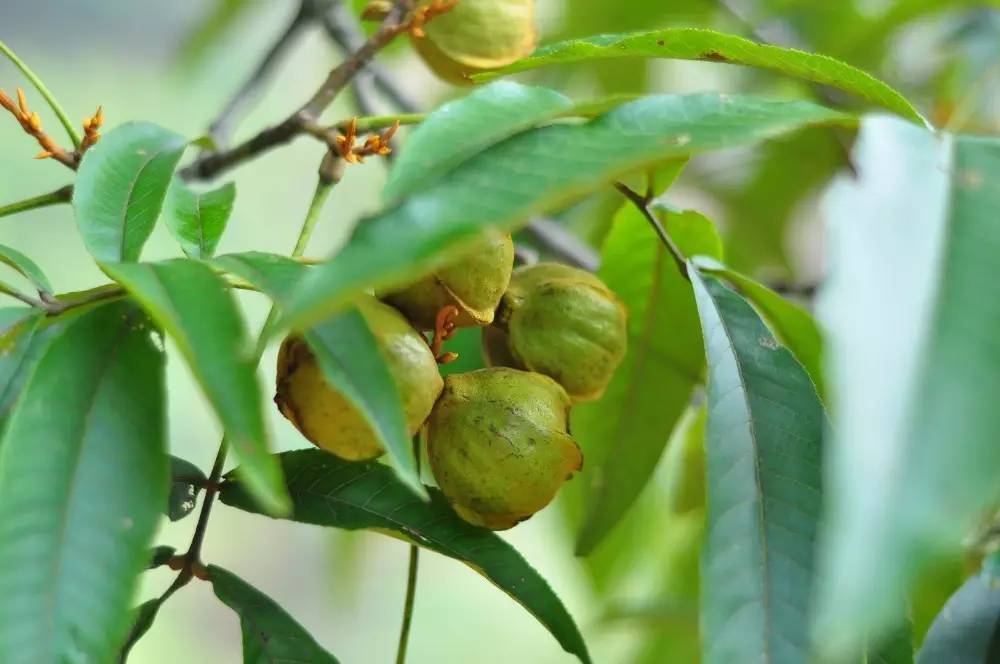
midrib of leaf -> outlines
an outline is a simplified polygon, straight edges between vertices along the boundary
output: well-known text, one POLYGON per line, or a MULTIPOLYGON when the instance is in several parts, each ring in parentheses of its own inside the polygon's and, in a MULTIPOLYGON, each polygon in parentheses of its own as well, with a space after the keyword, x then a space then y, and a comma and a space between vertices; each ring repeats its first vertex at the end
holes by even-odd
POLYGON ((195 193, 195 204, 196 226, 198 237, 199 259, 207 254, 204 233, 204 223, 202 217, 201 207, 202 205, 202 197, 195 193))
MULTIPOLYGON (((55 625, 56 621, 57 605, 61 584, 60 576, 63 560, 69 523, 69 515, 73 512, 77 496, 76 485, 79 478, 79 466, 84 455, 84 444, 87 439, 87 432, 106 373, 120 350, 122 337, 128 332, 128 325, 122 323, 106 358, 94 383, 95 387, 90 397, 83 425, 78 433, 80 434, 75 457, 72 463, 73 469, 70 480, 69 499, 61 515, 59 527, 59 542, 54 559, 52 573, 52 582, 47 593, 48 602, 47 621, 50 635, 56 633, 55 625)), ((50 642, 50 646, 55 646, 55 642, 50 642)))
POLYGON ((132 195, 136 186, 142 175, 151 162, 157 158, 164 151, 160 150, 151 155, 143 162, 135 176, 130 183, 128 188, 125 207, 123 211, 120 223, 121 233, 119 248, 119 254, 120 260, 125 260, 125 245, 127 237, 126 229, 130 210, 132 209, 134 202, 132 195))
POLYGON ((760 456, 754 417, 747 394, 747 384, 743 364, 736 350, 736 346, 725 319, 710 292, 705 288, 708 298, 718 317, 720 327, 724 333, 738 374, 741 398, 747 416, 747 426, 752 444, 755 488, 757 493, 755 502, 757 502, 759 546, 762 555, 761 574, 761 598, 763 609, 763 640, 764 646, 762 654, 765 662, 770 663, 771 659, 770 650, 772 628, 770 615, 769 578, 769 555, 767 543, 765 509, 759 460, 760 456))

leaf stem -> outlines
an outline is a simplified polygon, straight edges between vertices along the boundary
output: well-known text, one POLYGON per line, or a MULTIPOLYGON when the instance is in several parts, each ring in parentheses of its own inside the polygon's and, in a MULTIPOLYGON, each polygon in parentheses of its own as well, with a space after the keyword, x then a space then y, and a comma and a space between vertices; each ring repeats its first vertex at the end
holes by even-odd
POLYGON ((0 39, 0 51, 17 67, 43 97, 64 127, 75 148, 79 150, 82 140, 80 134, 70 120, 68 116, 53 95, 40 79, 4 42, 0 39))
POLYGON ((2 206, 0 206, 0 217, 11 215, 30 210, 70 202, 73 190, 72 185, 67 185, 52 192, 2 206))
POLYGON ((672 256, 682 276, 690 281, 687 268, 687 260, 659 220, 649 207, 650 201, 648 196, 640 195, 621 182, 617 182, 614 187, 625 196, 642 214, 650 224, 663 244, 672 256))
MULTIPOLYGON (((409 635, 411 628, 414 608, 419 561, 419 547, 411 543, 409 551, 409 559, 406 592, 404 602, 402 621, 397 651, 396 664, 404 664, 407 652, 409 635)), ((418 433, 413 439, 413 450, 418 476, 420 472, 420 443, 421 437, 418 433)))

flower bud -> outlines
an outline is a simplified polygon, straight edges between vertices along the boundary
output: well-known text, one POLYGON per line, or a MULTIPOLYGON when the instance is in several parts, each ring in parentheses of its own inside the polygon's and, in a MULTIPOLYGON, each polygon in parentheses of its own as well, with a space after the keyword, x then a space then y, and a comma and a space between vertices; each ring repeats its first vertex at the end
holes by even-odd
MULTIPOLYGON (((365 460, 380 456, 384 451, 372 426, 352 400, 326 381, 323 372, 310 348, 301 338, 291 336, 285 339, 279 351, 277 367, 277 392, 275 400, 281 412, 312 443, 342 458, 350 460, 365 460)), ((376 339, 377 346, 399 390, 409 435, 415 435, 427 418, 435 401, 441 392, 443 383, 437 364, 424 337, 396 311, 372 297, 367 296, 358 301, 358 308, 376 339)))
POLYGON ((401 290, 385 295, 383 299, 398 309, 418 328, 427 330, 434 329, 437 314, 444 306, 453 305, 460 311, 454 323, 460 328, 486 325, 493 320, 495 310, 508 286, 513 268, 514 256, 513 242, 509 234, 490 234, 460 258, 401 290))
POLYGON ((483 332, 484 354, 488 364, 510 366, 547 375, 557 381, 575 401, 599 398, 625 354, 627 337, 625 309, 615 295, 595 276, 588 272, 556 263, 541 263, 516 270, 501 303, 493 326, 483 332))
POLYGON ((467 522, 496 530, 507 529, 528 518, 548 504, 563 483, 582 467, 582 454, 568 432, 569 398, 558 384, 543 375, 504 368, 491 368, 446 377, 443 391, 428 420, 427 443, 431 468, 439 486, 458 514, 467 522))

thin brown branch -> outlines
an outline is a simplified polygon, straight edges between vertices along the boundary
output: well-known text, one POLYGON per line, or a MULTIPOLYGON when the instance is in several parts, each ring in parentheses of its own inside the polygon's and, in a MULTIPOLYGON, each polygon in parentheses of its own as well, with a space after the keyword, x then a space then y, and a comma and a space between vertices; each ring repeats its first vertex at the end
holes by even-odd
MULTIPOLYGON (((397 84, 390 73, 373 60, 365 68, 356 78, 354 88, 359 104, 359 110, 365 114, 374 114, 375 106, 371 93, 373 88, 382 94, 391 105, 401 111, 409 113, 415 112, 418 107, 397 84)), ((330 39, 345 56, 358 50, 364 43, 365 37, 353 14, 341 0, 336 0, 318 17, 330 39)))
POLYGON ((389 14, 375 33, 354 53, 333 69, 314 95, 303 105, 281 123, 265 129, 247 141, 235 147, 208 155, 198 160, 181 171, 181 175, 186 178, 207 179, 277 146, 288 142, 303 132, 307 125, 315 123, 319 116, 336 97, 371 60, 381 50, 400 34, 410 28, 406 17, 412 8, 413 0, 397 0, 389 14))
POLYGON ((670 235, 650 208, 650 201, 648 197, 639 194, 619 181, 614 187, 621 193, 638 209, 651 225, 660 240, 673 258, 682 276, 689 280, 686 258, 674 242, 670 235))
POLYGON ((295 16, 266 53, 253 72, 228 101, 210 125, 209 134, 219 148, 228 145, 233 132, 262 94, 265 87, 269 83, 281 61, 302 35, 313 16, 313 5, 309 2, 302 2, 295 16))

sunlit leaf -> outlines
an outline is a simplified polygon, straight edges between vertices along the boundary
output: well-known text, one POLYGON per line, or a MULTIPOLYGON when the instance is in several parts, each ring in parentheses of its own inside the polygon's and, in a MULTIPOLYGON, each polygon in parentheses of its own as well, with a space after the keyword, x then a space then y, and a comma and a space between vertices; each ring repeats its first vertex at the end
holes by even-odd
POLYGON ((88 251, 100 262, 131 262, 137 259, 156 222, 175 168, 187 146, 184 137, 151 123, 126 123, 111 131, 85 153, 78 170, 73 195, 73 203, 78 227, 88 251))
POLYGON ((186 255, 191 258, 206 259, 213 255, 231 214, 236 192, 234 183, 228 183, 216 189, 204 192, 197 192, 188 187, 180 178, 175 177, 168 188, 164 208, 165 222, 186 255))
POLYGON ((893 118, 866 119, 855 157, 860 177, 840 181, 829 193, 826 206, 830 233, 830 275, 819 306, 827 337, 827 374, 834 417, 829 453, 831 486, 823 581, 817 629, 830 655, 850 653, 869 629, 876 636, 902 612, 905 591, 936 555, 961 551, 965 535, 985 511, 996 506, 1000 491, 996 478, 1000 455, 996 440, 1000 417, 995 398, 1000 386, 1000 290, 994 276, 1000 236, 1000 140, 936 135, 893 118))
MULTIPOLYGON (((288 480, 288 491, 292 498, 293 508, 288 518, 295 521, 352 530, 367 529, 390 533, 424 547, 468 564, 521 604, 552 633, 566 651, 576 655, 583 662, 590 662, 585 644, 572 618, 545 580, 509 545, 491 531, 467 524, 457 516, 439 491, 429 488, 430 503, 423 502, 386 467, 375 462, 348 462, 320 450, 302 450, 278 455, 288 480)), ((239 484, 229 479, 219 496, 224 503, 252 512, 260 511, 239 484)))
POLYGON ((669 160, 708 150, 747 145, 809 125, 852 122, 851 117, 805 102, 774 102, 751 98, 710 95, 656 96, 626 104, 586 124, 562 124, 526 131, 475 156, 438 183, 378 215, 359 224, 347 246, 333 260, 318 267, 301 285, 286 307, 281 327, 305 328, 346 305, 362 288, 392 286, 430 269, 476 239, 489 227, 513 228, 532 213, 556 208, 599 188, 630 171, 643 170, 669 160))
POLYGON ((224 281, 206 264, 186 259, 175 259, 156 263, 104 264, 105 271, 130 292, 174 340, 216 412, 249 486, 268 510, 279 512, 287 508, 280 472, 274 458, 267 453, 268 444, 263 415, 263 400, 256 374, 256 367, 244 322, 224 281))
POLYGON ((242 631, 244 664, 275 664, 279 662, 310 664, 337 664, 338 660, 318 644, 311 635, 274 601, 232 573, 212 564, 208 569, 211 582, 216 596, 239 615, 242 631))
POLYGON ((383 193, 383 200, 394 201, 418 192, 456 166, 481 151, 511 136, 549 120, 572 107, 572 102, 566 97, 554 91, 543 88, 525 86, 510 82, 499 82, 472 92, 468 96, 442 106, 424 120, 409 138, 394 165, 383 193))
POLYGON ((750 305, 712 275, 700 273, 693 265, 690 270, 703 329, 709 369, 707 437, 706 441, 708 522, 703 554, 701 623, 704 661, 708 664, 735 662, 804 662, 810 660, 810 615, 816 542, 821 506, 821 439, 825 418, 815 387, 799 362, 777 341, 750 305))
POLYGON ((864 71, 830 57, 772 45, 762 44, 737 36, 697 28, 670 28, 657 31, 602 35, 566 41, 542 47, 531 56, 496 71, 472 77, 482 80, 550 65, 636 57, 682 59, 745 65, 767 69, 812 82, 836 87, 916 122, 924 123, 922 116, 901 94, 864 71))
POLYGON ((146 566, 150 540, 167 493, 164 356, 152 339, 153 331, 144 314, 128 302, 115 302, 79 314, 48 344, 11 415, 0 451, 0 614, 0 662, 111 661, 129 624, 129 603, 138 573, 146 566))

